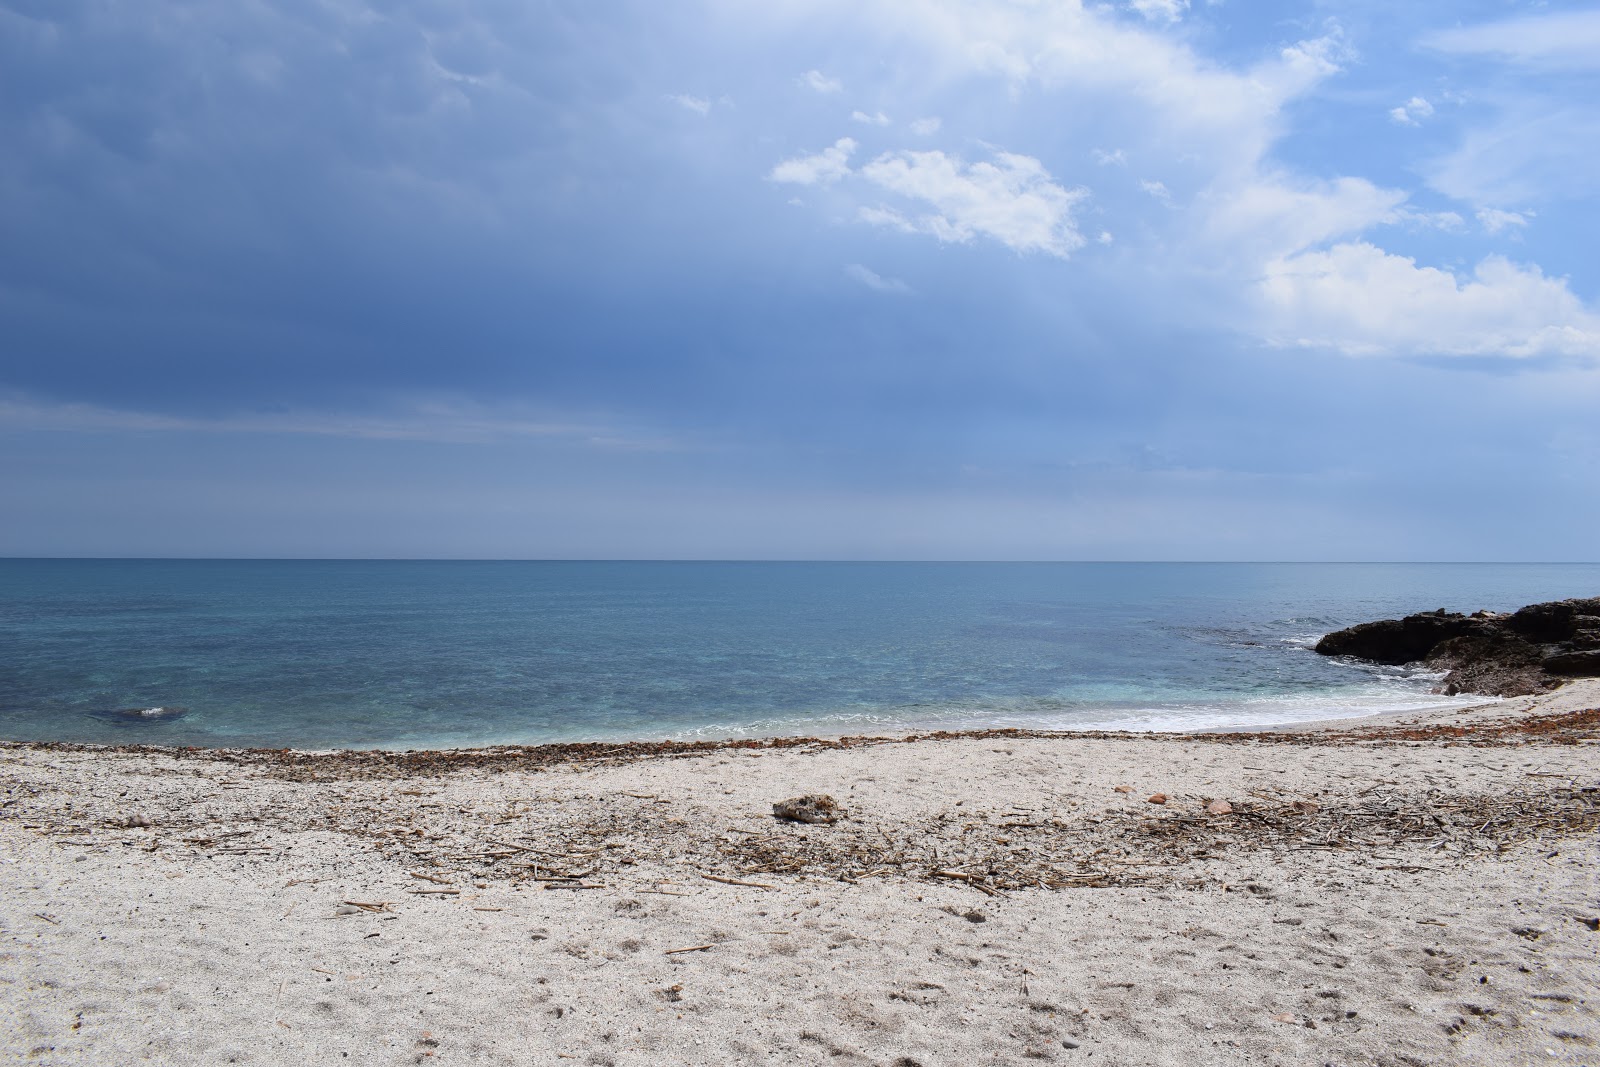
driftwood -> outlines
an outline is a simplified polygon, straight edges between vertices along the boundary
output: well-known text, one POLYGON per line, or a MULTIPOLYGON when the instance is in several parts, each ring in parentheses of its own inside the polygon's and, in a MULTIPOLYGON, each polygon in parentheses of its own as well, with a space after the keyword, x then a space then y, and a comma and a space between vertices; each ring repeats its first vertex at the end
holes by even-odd
POLYGON ((769 884, 741 880, 724 876, 702 873, 700 877, 712 881, 737 886, 771 889, 776 888, 769 884))
POLYGON ((409 873, 412 877, 445 886, 454 885, 449 880, 441 878, 421 872, 413 871, 409 873))
POLYGON ((340 903, 374 913, 391 911, 390 902, 365 902, 350 900, 345 900, 340 903))

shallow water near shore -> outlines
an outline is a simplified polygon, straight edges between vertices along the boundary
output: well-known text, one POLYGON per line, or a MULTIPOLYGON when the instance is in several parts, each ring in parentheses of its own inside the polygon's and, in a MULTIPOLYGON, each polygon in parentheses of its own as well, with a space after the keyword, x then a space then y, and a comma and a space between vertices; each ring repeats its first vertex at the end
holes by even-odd
POLYGON ((1435 608, 1510 610, 1529 602, 1600 593, 1600 564, 1130 564, 0 560, 0 738, 224 746, 403 748, 636 738, 699 738, 995 727, 1185 730, 1336 718, 1477 702, 1433 696, 1425 672, 1333 662, 1309 651, 1317 635, 1357 622, 1435 608), (182 707, 184 714, 116 716, 117 710, 182 707))

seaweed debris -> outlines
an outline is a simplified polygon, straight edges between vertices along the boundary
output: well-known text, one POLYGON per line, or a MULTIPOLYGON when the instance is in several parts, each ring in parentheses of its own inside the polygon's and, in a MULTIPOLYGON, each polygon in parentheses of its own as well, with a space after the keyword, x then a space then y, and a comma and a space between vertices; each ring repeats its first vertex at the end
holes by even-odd
POLYGON ((99 745, 70 742, 2 742, 0 748, 64 752, 113 751, 215 761, 258 768, 278 778, 295 781, 326 781, 441 776, 464 771, 535 771, 574 764, 622 763, 653 759, 686 758, 728 751, 822 751, 901 743, 1031 739, 1140 741, 1329 746, 1443 742, 1468 745, 1575 744, 1600 741, 1600 707, 1574 711, 1463 723, 1419 726, 1385 725, 1367 729, 1178 733, 1115 731, 1043 731, 1009 728, 963 731, 939 731, 898 736, 782 737, 695 741, 578 742, 446 750, 345 750, 321 752, 270 748, 211 748, 146 745, 99 745))

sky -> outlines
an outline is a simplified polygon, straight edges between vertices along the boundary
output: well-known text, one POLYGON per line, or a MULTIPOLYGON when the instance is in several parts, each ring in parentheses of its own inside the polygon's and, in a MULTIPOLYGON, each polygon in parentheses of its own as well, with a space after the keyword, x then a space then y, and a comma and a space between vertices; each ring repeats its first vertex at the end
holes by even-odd
POLYGON ((1600 7, 1552 2, 909 0, 393 0, 0 0, 0 556, 1302 560, 1596 560, 1600 554, 1600 7))

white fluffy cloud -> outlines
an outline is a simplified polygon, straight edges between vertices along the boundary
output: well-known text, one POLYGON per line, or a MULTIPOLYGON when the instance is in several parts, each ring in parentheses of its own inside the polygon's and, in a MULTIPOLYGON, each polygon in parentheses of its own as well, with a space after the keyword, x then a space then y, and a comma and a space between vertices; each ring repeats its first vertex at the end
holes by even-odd
POLYGON ((851 120, 865 125, 888 126, 891 121, 889 117, 881 111, 870 113, 856 110, 851 113, 851 120))
POLYGON ((893 208, 867 208, 862 219, 907 231, 930 234, 943 242, 967 242, 978 236, 989 237, 1019 252, 1041 252, 1062 258, 1085 243, 1073 221, 1073 207, 1088 195, 1086 190, 1065 188, 1055 183, 1038 159, 1000 151, 992 161, 969 163, 940 151, 916 152, 886 153, 861 168, 860 175, 881 188, 933 209, 908 216, 893 208))
POLYGON ((1419 96, 1413 96, 1403 104, 1389 110, 1390 119, 1397 124, 1415 126, 1420 125, 1422 120, 1432 116, 1435 110, 1432 104, 1424 98, 1419 96))
POLYGON ((1546 277, 1537 267, 1519 265, 1496 255, 1483 259, 1469 279, 1395 255, 1366 242, 1349 242, 1280 259, 1270 263, 1260 289, 1274 328, 1270 338, 1277 344, 1330 348, 1354 355, 1600 356, 1600 317, 1585 308, 1562 279, 1546 277))
POLYGON ((833 183, 851 174, 848 160, 859 145, 852 138, 845 137, 839 139, 831 146, 813 155, 798 157, 781 162, 769 174, 769 179, 778 182, 808 185, 833 183))
POLYGON ((1476 212, 1476 217, 1485 230, 1491 234, 1498 233, 1505 229, 1525 227, 1532 213, 1527 214, 1491 208, 1485 208, 1476 212))
POLYGON ((1063 258, 1085 243, 1074 222, 1073 209, 1089 192, 1057 184, 1039 160, 1015 153, 995 152, 992 161, 969 162, 941 151, 887 151, 854 171, 849 161, 859 144, 846 136, 820 152, 783 161, 768 173, 771 181, 805 185, 832 184, 852 177, 900 198, 902 203, 861 205, 855 215, 860 222, 931 236, 946 243, 966 243, 985 236, 1021 253, 1039 252, 1063 258))
MULTIPOLYGON (((1343 47, 1335 31, 1282 47, 1260 61, 1237 69, 1211 61, 1157 24, 1132 23, 1110 6, 1089 6, 1075 0, 960 0, 769 0, 762 17, 810 25, 827 18, 839 23, 840 32, 875 34, 890 42, 921 49, 928 66, 942 77, 991 77, 1144 105, 1153 129, 1146 131, 1178 152, 1203 152, 1209 157, 1255 161, 1276 133, 1276 121, 1284 105, 1337 71, 1343 47)), ((1152 0, 1153 10, 1182 7, 1178 0, 1152 0)))
MULTIPOLYGON (((1311 175, 1274 162, 1272 151, 1291 128, 1290 106, 1340 71, 1347 52, 1337 25, 1255 60, 1235 64, 1204 55, 1165 23, 1185 9, 1177 0, 1124 1, 1122 9, 1067 0, 771 0, 775 8, 806 19, 825 7, 860 31, 919 48, 943 81, 1000 81, 1014 98, 1042 97, 1073 111, 1116 110, 1121 149, 1076 149, 1103 166, 1122 165, 1135 158, 1184 193, 1180 201, 1152 180, 1132 186, 1173 207, 1156 220, 1149 200, 1141 208, 1108 196, 1103 209, 1141 211, 1122 262, 1133 263, 1141 231, 1162 251, 1148 266, 1151 288, 1207 294, 1190 303, 1240 331, 1277 344, 1311 345, 1364 354, 1594 355, 1595 315, 1562 278, 1490 257, 1468 277, 1392 254, 1374 243, 1378 227, 1393 226, 1471 237, 1462 209, 1411 207, 1409 192, 1350 175, 1311 175), (1129 6, 1147 16, 1147 24, 1126 17, 1129 6)), ((1085 243, 1074 216, 1085 191, 1057 183, 1032 156, 1005 154, 971 165, 949 151, 888 153, 848 173, 852 184, 869 181, 903 200, 859 201, 861 221, 954 242, 990 237, 1014 249, 1065 256, 1085 243)), ((1496 206, 1537 201, 1539 190, 1591 196, 1593 117, 1579 109, 1536 111, 1531 105, 1494 126, 1469 129, 1457 148, 1427 166, 1432 188, 1471 207, 1483 232, 1505 233, 1528 217, 1496 206)), ((1600 12, 1515 20, 1440 34, 1424 42, 1434 49, 1554 69, 1600 63, 1600 12)), ((1416 94, 1388 111, 1395 123, 1418 126, 1435 115, 1435 102, 1416 94)))
MULTIPOLYGON (((1497 255, 1483 259, 1469 278, 1389 252, 1367 241, 1349 239, 1383 223, 1408 223, 1458 230, 1464 221, 1454 212, 1424 213, 1405 208, 1403 193, 1379 188, 1361 179, 1346 178, 1305 188, 1258 184, 1218 208, 1212 220, 1219 247, 1231 239, 1247 249, 1238 261, 1245 266, 1256 256, 1267 256, 1256 290, 1259 300, 1250 330, 1278 346, 1323 348, 1357 356, 1600 357, 1600 319, 1571 290, 1565 278, 1546 277, 1537 266, 1515 264, 1497 255)), ((1516 225, 1480 211, 1479 222, 1516 225)))
POLYGON ((938 132, 942 125, 942 121, 938 116, 917 119, 910 123, 910 131, 919 136, 930 136, 938 132))

